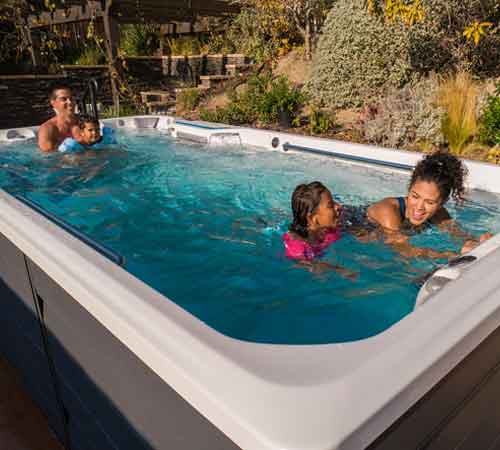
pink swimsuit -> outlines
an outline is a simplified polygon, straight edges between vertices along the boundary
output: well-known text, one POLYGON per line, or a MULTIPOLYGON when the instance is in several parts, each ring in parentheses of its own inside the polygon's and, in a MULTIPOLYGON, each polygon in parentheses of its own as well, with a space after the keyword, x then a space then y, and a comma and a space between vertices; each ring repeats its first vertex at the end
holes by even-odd
POLYGON ((285 247, 285 253, 288 258, 295 259, 304 259, 310 261, 321 254, 330 244, 340 239, 341 235, 340 229, 339 227, 326 232, 321 242, 311 244, 301 239, 292 237, 289 232, 285 233, 283 236, 283 240, 285 247))

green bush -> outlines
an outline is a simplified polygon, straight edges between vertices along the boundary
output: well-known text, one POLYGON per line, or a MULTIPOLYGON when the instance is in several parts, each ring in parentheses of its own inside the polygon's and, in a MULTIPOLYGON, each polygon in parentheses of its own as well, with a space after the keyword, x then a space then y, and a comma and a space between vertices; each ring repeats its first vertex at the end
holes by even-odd
POLYGON ((313 134, 321 135, 327 133, 336 126, 335 118, 321 110, 313 107, 310 113, 308 118, 309 126, 309 131, 313 134))
POLYGON ((338 0, 331 9, 326 21, 313 58, 311 77, 306 83, 305 90, 317 104, 336 107, 358 106, 375 97, 379 92, 381 85, 400 86, 406 83, 411 72, 410 55, 406 44, 408 31, 403 25, 397 24, 388 26, 382 18, 372 16, 366 12, 365 0, 338 0))
POLYGON ((178 108, 184 111, 191 111, 198 105, 201 95, 200 89, 194 88, 190 88, 182 91, 177 94, 176 99, 176 103, 178 108))
POLYGON ((144 114, 145 111, 132 105, 125 104, 121 104, 118 112, 116 112, 113 106, 108 106, 104 108, 105 109, 98 114, 101 119, 118 117, 138 115, 144 114))
POLYGON ((283 37, 275 34, 273 30, 264 27, 257 11, 250 8, 243 8, 230 24, 226 33, 226 39, 220 43, 222 48, 247 55, 258 63, 265 61, 277 54, 281 42, 279 38, 283 37))
POLYGON ((267 72, 259 75, 254 75, 249 78, 246 88, 239 92, 234 91, 229 94, 229 105, 225 108, 219 108, 214 111, 202 110, 200 116, 203 120, 233 124, 245 124, 252 123, 257 121, 263 124, 269 124, 277 122, 280 110, 288 111, 292 116, 304 100, 304 95, 289 82, 285 75, 273 79, 271 72, 267 72))
POLYGON ((273 80, 268 83, 267 88, 263 91, 262 96, 257 105, 258 120, 266 124, 275 123, 278 119, 279 111, 287 111, 292 116, 304 100, 304 96, 299 90, 294 88, 286 76, 282 75, 273 80))
POLYGON ((94 65, 103 64, 105 63, 105 57, 102 53, 97 47, 93 46, 87 46, 83 51, 76 59, 74 62, 75 65, 86 65, 90 66, 94 65))
POLYGON ((183 36, 177 38, 167 39, 167 42, 171 55, 198 55, 203 53, 204 48, 204 44, 197 37, 187 36, 183 36))
POLYGON ((159 25, 143 24, 126 24, 121 27, 121 43, 120 47, 121 53, 125 56, 150 56, 155 54, 159 48, 159 25))
POLYGON ((381 92, 400 87, 416 77, 426 76, 431 72, 444 73, 455 69, 467 70, 474 74, 498 75, 500 70, 500 9, 496 0, 422 0, 426 19, 409 27, 398 21, 391 23, 381 15, 370 15, 366 9, 366 0, 337 0, 327 18, 316 50, 311 77, 306 84, 305 88, 315 101, 323 101, 326 105, 339 107, 358 106, 372 100, 381 92), (479 18, 495 24, 477 46, 467 41, 463 35, 464 28, 479 18))
POLYGON ((482 143, 488 145, 500 145, 500 84, 495 95, 489 97, 487 104, 482 116, 479 134, 479 138, 482 143))
POLYGON ((404 148, 416 142, 424 142, 431 145, 439 145, 444 144, 444 138, 441 127, 444 110, 435 104, 439 88, 439 81, 435 74, 417 81, 413 80, 401 89, 394 88, 372 105, 371 114, 367 114, 362 125, 362 131, 365 139, 372 143, 393 148, 404 148))

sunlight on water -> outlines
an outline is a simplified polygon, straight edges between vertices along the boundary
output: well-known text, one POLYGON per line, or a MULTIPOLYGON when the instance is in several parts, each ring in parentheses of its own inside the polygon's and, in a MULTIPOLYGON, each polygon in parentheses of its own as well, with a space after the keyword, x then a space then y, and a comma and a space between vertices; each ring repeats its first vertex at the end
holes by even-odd
MULTIPOLYGON (((337 200, 347 205, 366 205, 385 196, 404 195, 408 179, 406 175, 347 165, 326 157, 267 151, 248 147, 206 146, 178 143, 159 131, 141 131, 118 134, 123 149, 101 152, 93 156, 41 155, 32 143, 0 147, 0 186, 12 193, 25 195, 95 239, 125 256, 128 270, 214 328, 232 337, 260 342, 305 344, 339 342, 365 338, 386 329, 411 311, 419 288, 416 280, 444 261, 404 259, 380 242, 362 243, 347 234, 330 248, 323 260, 344 266, 359 273, 357 281, 348 280, 333 272, 313 274, 285 259, 281 237, 291 221, 290 196, 297 183, 319 180, 328 186, 337 200)), ((500 232, 499 197, 485 192, 472 192, 465 206, 457 208, 450 202, 449 211, 471 233, 500 232)), ((440 249, 459 249, 461 244, 433 228, 411 239, 415 244, 440 249)))

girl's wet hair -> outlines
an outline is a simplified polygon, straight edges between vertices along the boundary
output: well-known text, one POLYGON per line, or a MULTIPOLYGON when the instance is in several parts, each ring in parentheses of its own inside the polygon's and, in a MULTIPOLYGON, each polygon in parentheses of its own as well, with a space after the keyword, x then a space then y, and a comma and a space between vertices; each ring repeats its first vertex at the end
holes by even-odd
POLYGON ((428 182, 434 182, 438 187, 443 205, 448 200, 451 195, 454 200, 459 201, 463 200, 465 189, 464 183, 468 172, 464 164, 456 157, 448 153, 442 152, 437 152, 426 156, 417 164, 413 172, 409 185, 409 190, 413 186, 415 182, 420 180, 428 182))
POLYGON ((314 213, 317 209, 321 201, 321 195, 329 190, 320 182, 316 181, 308 184, 301 184, 296 187, 292 195, 291 205, 293 214, 293 221, 289 228, 289 230, 303 238, 308 238, 308 215, 314 213))

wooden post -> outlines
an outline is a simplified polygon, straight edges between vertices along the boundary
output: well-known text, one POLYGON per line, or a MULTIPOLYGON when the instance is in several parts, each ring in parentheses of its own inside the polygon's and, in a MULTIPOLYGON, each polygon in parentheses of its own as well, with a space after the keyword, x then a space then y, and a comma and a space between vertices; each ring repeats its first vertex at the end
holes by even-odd
POLYGON ((106 46, 109 69, 114 107, 116 114, 119 114, 120 105, 118 81, 119 74, 117 58, 119 54, 117 50, 119 41, 119 25, 115 18, 110 15, 110 10, 114 0, 106 0, 103 17, 103 21, 105 32, 105 42, 106 46))
POLYGON ((38 36, 34 37, 31 29, 28 24, 26 24, 27 36, 28 41, 29 45, 29 51, 31 56, 32 62, 33 67, 36 68, 40 65, 40 49, 38 36))

